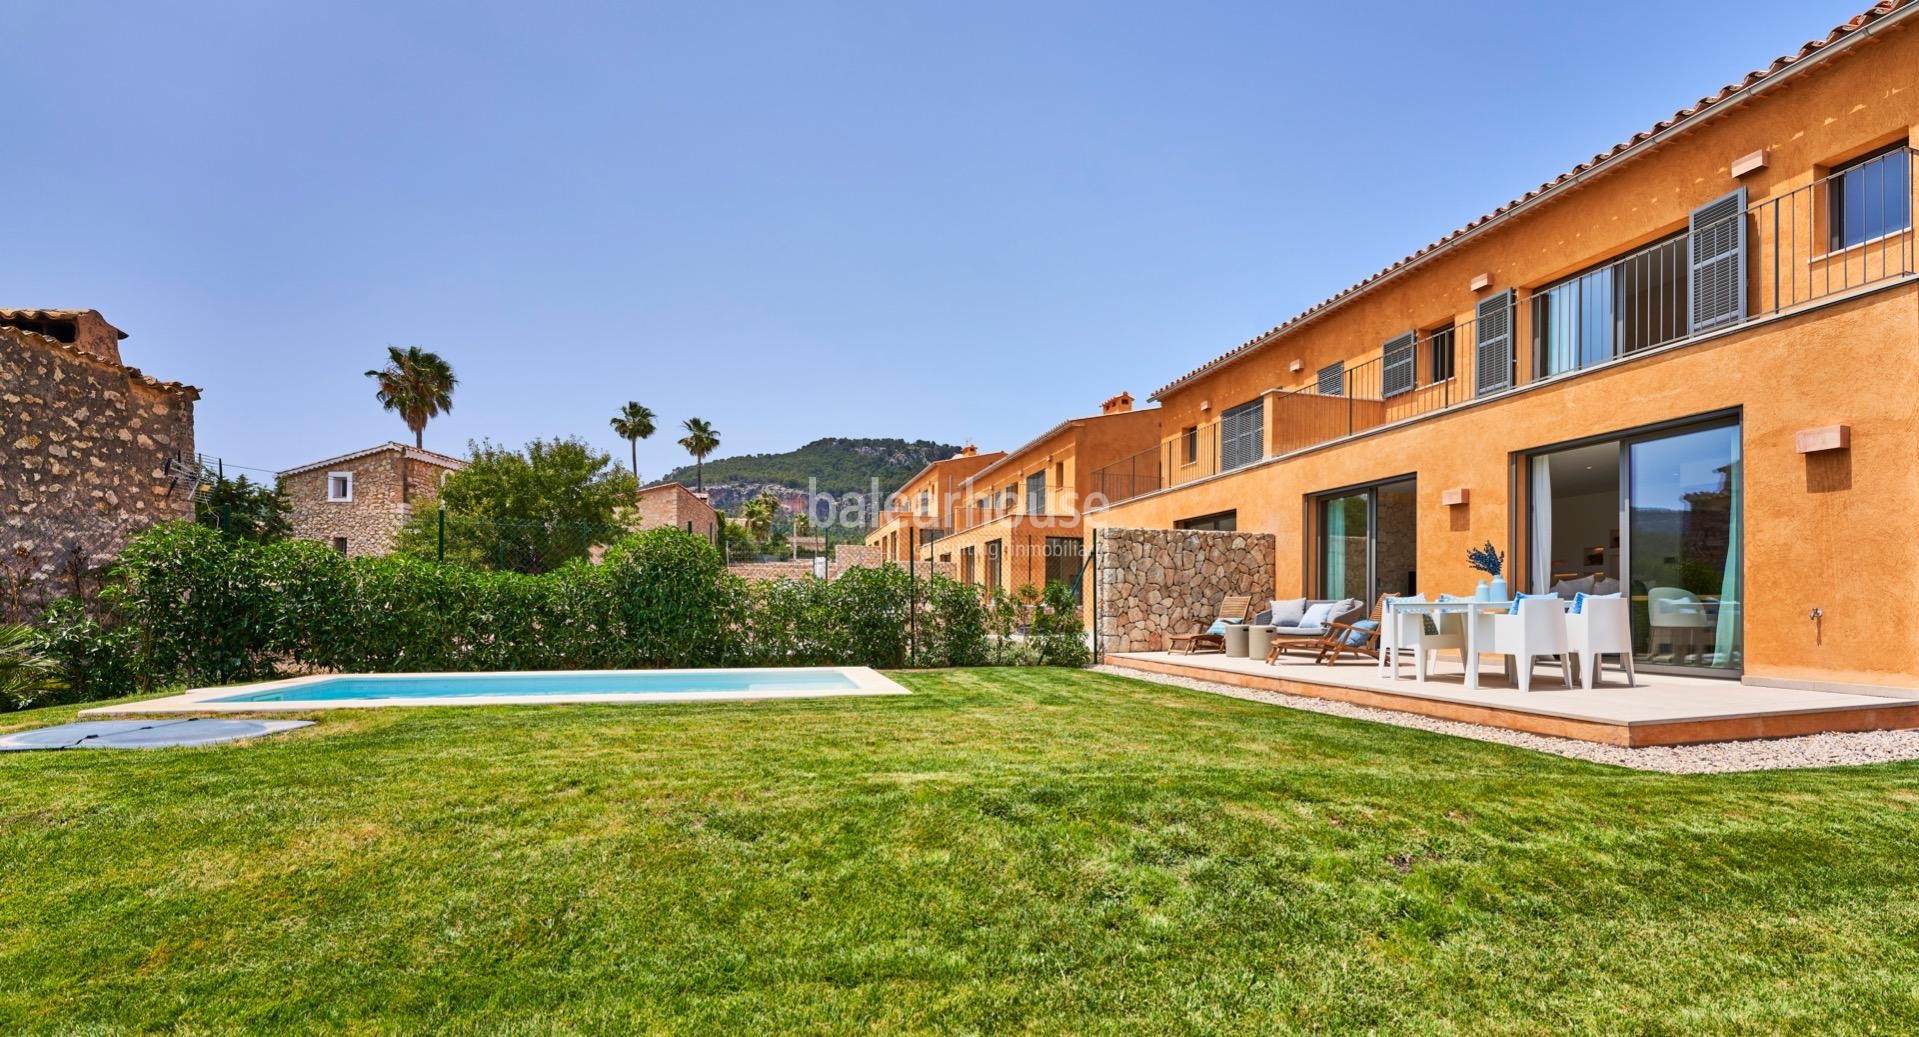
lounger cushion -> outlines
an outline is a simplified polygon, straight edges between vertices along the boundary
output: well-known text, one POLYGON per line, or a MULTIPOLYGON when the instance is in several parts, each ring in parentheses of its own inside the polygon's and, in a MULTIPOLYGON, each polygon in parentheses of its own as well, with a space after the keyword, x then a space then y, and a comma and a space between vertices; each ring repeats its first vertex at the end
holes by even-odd
POLYGON ((1335 616, 1334 608, 1340 603, 1332 602, 1317 602, 1308 607, 1299 621, 1296 625, 1302 627, 1313 627, 1324 628, 1335 616))
POLYGON ((1278 625, 1296 625, 1300 623, 1308 606, 1308 599, 1302 597, 1294 599, 1274 599, 1270 601, 1271 623, 1278 625))
POLYGON ((1371 638, 1372 632, 1378 629, 1378 622, 1370 619, 1366 619, 1353 624, 1353 628, 1346 636, 1345 643, 1349 646, 1365 646, 1371 638))
POLYGON ((1274 626, 1275 636, 1286 636, 1290 637, 1307 636, 1317 636, 1325 634, 1325 628, 1320 626, 1309 626, 1290 625, 1286 626, 1274 626))

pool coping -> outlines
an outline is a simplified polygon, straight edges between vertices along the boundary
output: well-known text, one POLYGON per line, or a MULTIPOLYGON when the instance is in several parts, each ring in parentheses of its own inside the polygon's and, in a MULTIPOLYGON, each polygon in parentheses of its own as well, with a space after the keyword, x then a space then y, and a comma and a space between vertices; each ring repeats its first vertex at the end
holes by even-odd
POLYGON ((331 700, 216 702, 231 695, 299 686, 347 677, 372 680, 471 677, 496 674, 523 676, 565 676, 582 674, 633 675, 710 674, 726 668, 510 671, 349 674, 322 674, 216 687, 198 688, 164 698, 96 707, 79 711, 78 716, 141 715, 191 713, 254 713, 307 712, 316 710, 409 707, 451 707, 496 705, 650 704, 655 703, 744 701, 912 694, 909 690, 870 667, 812 666, 804 667, 742 667, 729 669, 759 671, 769 670, 842 673, 854 681, 851 689, 788 689, 626 693, 603 693, 437 697, 404 696, 331 700))

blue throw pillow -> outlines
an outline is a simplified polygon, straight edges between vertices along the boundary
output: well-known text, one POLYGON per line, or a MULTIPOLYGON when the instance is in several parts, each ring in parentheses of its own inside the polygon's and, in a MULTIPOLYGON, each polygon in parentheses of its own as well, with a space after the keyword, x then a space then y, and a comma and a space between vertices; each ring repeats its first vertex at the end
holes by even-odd
POLYGON ((1358 647, 1366 645, 1370 639, 1371 631, 1378 630, 1379 622, 1370 619, 1366 619, 1353 624, 1354 629, 1347 635, 1345 645, 1358 647))
POLYGON ((1206 633, 1213 635, 1224 635, 1229 622, 1223 618, 1217 618, 1207 630, 1206 633))
POLYGON ((1542 594, 1528 594, 1521 592, 1513 594, 1513 602, 1508 613, 1516 615, 1520 612, 1520 602, 1528 598, 1553 598, 1557 599, 1557 595, 1552 593, 1542 594))

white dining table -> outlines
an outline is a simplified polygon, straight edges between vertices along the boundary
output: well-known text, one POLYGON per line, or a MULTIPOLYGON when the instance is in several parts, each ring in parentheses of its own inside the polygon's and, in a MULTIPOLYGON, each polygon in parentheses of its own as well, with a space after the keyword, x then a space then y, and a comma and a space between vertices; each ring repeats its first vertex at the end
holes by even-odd
POLYGON ((1400 669, 1396 657, 1399 624, 1398 615, 1437 615, 1455 612, 1464 616, 1464 638, 1465 688, 1477 691, 1479 674, 1478 657, 1478 624, 1475 618, 1481 614, 1510 612, 1514 603, 1510 601, 1441 601, 1423 602, 1389 598, 1386 602, 1378 663, 1380 671, 1394 680, 1400 679, 1400 669))

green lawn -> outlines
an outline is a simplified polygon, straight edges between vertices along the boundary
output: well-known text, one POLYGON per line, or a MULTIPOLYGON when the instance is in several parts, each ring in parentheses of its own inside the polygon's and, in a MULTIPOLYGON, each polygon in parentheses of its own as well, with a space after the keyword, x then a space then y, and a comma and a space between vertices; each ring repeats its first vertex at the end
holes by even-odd
MULTIPOLYGON (((251 746, 193 750, 11 754, 0 758, 0 1032, 318 1031, 482 1033, 775 1032, 1141 1033, 1146 1032, 1913 1032, 1919 1029, 1919 765, 1731 776, 1663 777, 1075 671, 985 670, 900 674, 914 697, 702 705, 423 709, 325 713, 316 727, 251 746)), ((0 717, 0 728, 66 720, 63 709, 0 717)))

